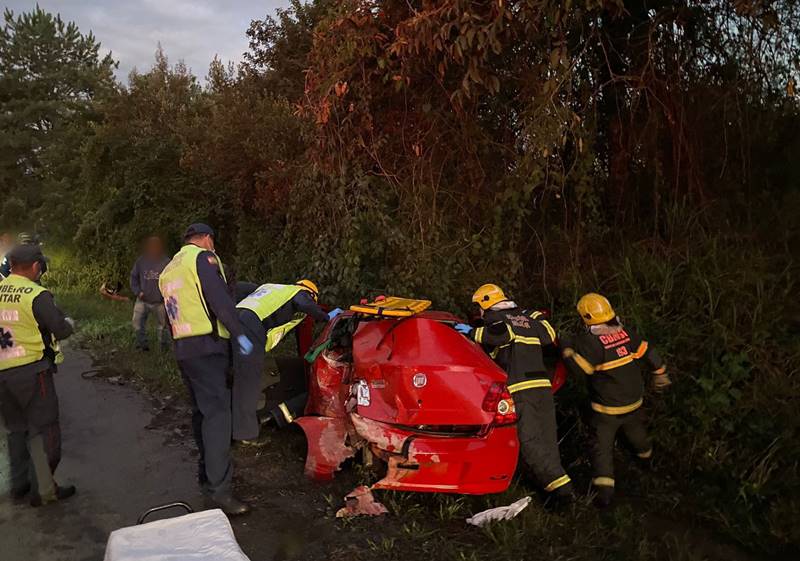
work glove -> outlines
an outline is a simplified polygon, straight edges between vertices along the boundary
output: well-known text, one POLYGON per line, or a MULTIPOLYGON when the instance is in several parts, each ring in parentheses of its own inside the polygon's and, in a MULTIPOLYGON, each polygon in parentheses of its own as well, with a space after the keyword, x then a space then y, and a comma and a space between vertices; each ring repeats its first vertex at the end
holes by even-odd
POLYGON ((474 329, 470 325, 462 323, 457 323, 454 327, 456 331, 465 335, 469 335, 469 333, 474 329))
POLYGON ((671 385, 671 381, 668 374, 664 373, 654 375, 652 381, 652 387, 654 391, 659 392, 664 390, 671 385))
POLYGON ((246 356, 250 355, 253 350, 253 345, 247 336, 243 335, 239 335, 237 338, 237 342, 239 346, 239 350, 242 355, 246 356))
POLYGON ((70 326, 73 331, 75 331, 77 327, 76 321, 73 318, 69 317, 65 317, 65 322, 70 326))
POLYGON ((333 319, 342 313, 344 313, 342 309, 337 307, 329 312, 328 315, 329 320, 333 319))

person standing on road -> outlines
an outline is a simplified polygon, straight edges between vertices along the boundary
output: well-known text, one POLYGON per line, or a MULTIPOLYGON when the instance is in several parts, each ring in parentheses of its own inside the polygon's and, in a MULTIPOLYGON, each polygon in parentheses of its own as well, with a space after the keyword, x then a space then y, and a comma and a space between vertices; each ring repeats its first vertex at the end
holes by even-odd
POLYGON ((176 359, 191 400, 193 411, 192 423, 194 435, 200 454, 199 465, 199 481, 209 502, 231 516, 249 512, 249 506, 236 498, 232 491, 232 466, 230 452, 231 434, 231 393, 227 384, 227 372, 230 360, 230 338, 234 339, 236 352, 245 355, 252 353, 253 344, 243 333, 233 300, 227 287, 223 265, 215 252, 214 231, 207 224, 192 224, 185 233, 183 246, 161 273, 159 282, 173 336, 176 359))
POLYGON ((11 270, 9 276, 0 282, 0 407, 7 431, 11 470, 12 498, 21 500, 30 493, 30 505, 39 506, 72 497, 76 491, 74 486, 58 486, 53 478, 61 456, 61 440, 58 403, 53 378, 58 360, 56 342, 72 335, 74 323, 57 308, 51 293, 38 284, 45 261, 39 245, 18 245, 8 255, 11 270))
POLYGON ((131 289, 136 298, 133 314, 132 323, 136 336, 136 345, 139 350, 148 351, 149 347, 146 329, 148 316, 152 313, 156 315, 158 322, 158 339, 162 350, 169 350, 170 338, 167 322, 166 312, 163 302, 163 298, 158 285, 158 281, 161 273, 169 261, 164 251, 164 244, 159 236, 150 236, 145 241, 142 254, 135 263, 130 275, 130 283, 131 289))
POLYGON ((474 330, 467 324, 457 324, 456 329, 472 338, 484 348, 501 368, 508 373, 508 388, 513 397, 518 420, 517 427, 522 458, 546 493, 552 493, 561 504, 573 501, 572 481, 562 466, 558 446, 555 409, 550 382, 544 362, 542 346, 555 344, 556 335, 554 330, 544 317, 528 313, 507 297, 499 286, 492 284, 484 284, 474 294, 471 300, 479 306, 485 326, 474 330))
POLYGON ((617 434, 621 429, 639 459, 649 462, 653 452, 642 411, 644 386, 640 364, 647 366, 653 373, 652 386, 658 392, 671 385, 664 362, 654 349, 629 326, 623 326, 607 299, 599 294, 588 293, 579 300, 577 309, 587 329, 575 337, 562 340, 562 354, 570 370, 588 375, 591 400, 590 432, 592 462, 594 474, 592 482, 597 491, 596 502, 599 506, 608 506, 613 498, 615 485, 614 472, 614 445, 617 434))
MULTIPOLYGON (((308 316, 319 322, 325 322, 342 311, 338 308, 329 314, 323 311, 318 302, 318 288, 314 282, 304 279, 293 285, 265 284, 259 287, 237 305, 238 314, 245 332, 254 345, 254 353, 234 360, 236 370, 233 387, 233 439, 249 445, 258 437, 260 425, 257 416, 258 403, 261 393, 261 380, 266 353, 275 348, 285 335, 297 326, 308 316)), ((281 410, 289 422, 293 421, 284 406, 281 410)))

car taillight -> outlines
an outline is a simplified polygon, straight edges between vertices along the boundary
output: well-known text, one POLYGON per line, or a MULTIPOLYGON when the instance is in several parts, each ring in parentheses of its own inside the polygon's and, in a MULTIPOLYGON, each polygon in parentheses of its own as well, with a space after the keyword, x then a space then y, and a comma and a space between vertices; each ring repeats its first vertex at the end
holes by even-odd
POLYGON ((484 399, 482 407, 483 410, 494 414, 494 418, 492 424, 494 426, 511 424, 517 421, 514 402, 512 397, 505 384, 497 382, 494 382, 490 387, 484 399))

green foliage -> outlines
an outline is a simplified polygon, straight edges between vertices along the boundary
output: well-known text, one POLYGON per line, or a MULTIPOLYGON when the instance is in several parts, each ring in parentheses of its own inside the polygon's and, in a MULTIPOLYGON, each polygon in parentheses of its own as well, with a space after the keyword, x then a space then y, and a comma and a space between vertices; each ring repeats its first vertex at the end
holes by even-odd
POLYGON ((37 7, 33 11, 16 16, 9 10, 5 11, 0 32, 0 184, 4 197, 2 212, 4 224, 63 234, 72 222, 72 194, 80 172, 79 147, 84 138, 91 133, 91 124, 99 118, 93 101, 116 88, 112 73, 116 65, 110 55, 99 55, 100 46, 91 33, 83 36, 74 23, 67 23, 37 7))

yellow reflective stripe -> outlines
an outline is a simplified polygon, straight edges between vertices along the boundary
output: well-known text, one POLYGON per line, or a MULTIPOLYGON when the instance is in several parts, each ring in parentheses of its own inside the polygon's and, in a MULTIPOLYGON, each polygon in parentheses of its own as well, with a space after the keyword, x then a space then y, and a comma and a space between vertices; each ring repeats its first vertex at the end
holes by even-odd
POLYGON ((666 365, 665 365, 652 372, 655 375, 662 375, 666 373, 666 365))
POLYGON ((537 388, 550 388, 551 384, 549 380, 545 379, 538 379, 534 380, 530 380, 513 384, 508 387, 509 392, 513 394, 513 393, 524 390, 528 389, 537 388))
POLYGON ((643 400, 640 398, 637 402, 624 406, 607 406, 593 402, 591 403, 591 407, 594 411, 610 415, 621 415, 632 412, 641 407, 643 400))
POLYGON ((642 358, 647 351, 648 349, 648 345, 647 341, 642 341, 639 346, 637 350, 633 355, 633 357, 637 359, 642 358))
POLYGON ((571 480, 569 476, 565 474, 549 483, 545 488, 545 492, 551 492, 558 488, 571 482, 571 480))
POLYGON ((644 452, 638 453, 637 452, 637 456, 642 459, 648 459, 652 457, 653 452, 652 448, 644 452))
POLYGON ((574 351, 574 349, 568 347, 563 350, 562 355, 565 358, 572 358, 575 363, 588 375, 590 375, 594 372, 595 368, 583 356, 578 353, 574 351))
POLYGON ((594 367, 594 371, 605 371, 620 367, 633 362, 637 358, 633 355, 628 355, 628 356, 615 360, 600 364, 594 367))
POLYGON ((515 334, 512 328, 509 324, 506 323, 505 325, 507 329, 507 331, 511 340, 513 341, 515 337, 515 334))
POLYGON ((536 319, 544 314, 538 311, 533 311, 530 315, 530 316, 532 319, 536 319))
POLYGON ((548 333, 552 341, 555 342, 556 338, 556 333, 554 329, 551 325, 547 320, 541 320, 541 324, 544 326, 548 333))
POLYGON ((478 343, 482 343, 483 336, 484 332, 484 327, 480 327, 475 330, 474 340, 478 343))
POLYGON ((534 337, 514 336, 514 342, 517 343, 532 345, 541 345, 540 339, 538 337, 534 337))
POLYGON ((288 423, 292 423, 294 419, 288 408, 285 403, 280 403, 278 407, 283 414, 287 422, 288 423))
POLYGON ((615 487, 615 480, 610 477, 595 477, 592 481, 592 485, 603 487, 615 487))

